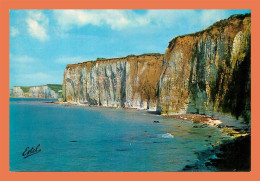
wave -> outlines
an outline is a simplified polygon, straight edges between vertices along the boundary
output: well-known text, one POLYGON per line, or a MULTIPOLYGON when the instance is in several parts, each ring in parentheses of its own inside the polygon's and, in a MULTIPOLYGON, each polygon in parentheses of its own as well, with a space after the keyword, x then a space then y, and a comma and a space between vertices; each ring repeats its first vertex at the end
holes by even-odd
POLYGON ((167 133, 165 134, 161 134, 161 137, 164 138, 174 138, 174 135, 170 134, 171 133, 167 133))

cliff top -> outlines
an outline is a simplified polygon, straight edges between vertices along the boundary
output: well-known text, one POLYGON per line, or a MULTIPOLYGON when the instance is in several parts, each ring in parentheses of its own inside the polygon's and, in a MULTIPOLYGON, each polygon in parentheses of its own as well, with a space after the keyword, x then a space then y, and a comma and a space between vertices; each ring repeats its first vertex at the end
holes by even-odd
POLYGON ((61 86, 61 84, 46 84, 44 85, 29 86, 12 86, 15 87, 26 87, 30 88, 31 87, 36 87, 49 86, 61 86))
POLYGON ((212 25, 206 28, 201 31, 193 33, 177 36, 170 41, 168 47, 171 47, 174 42, 175 42, 177 38, 181 38, 187 36, 199 36, 206 32, 208 32, 212 30, 214 28, 224 27, 230 23, 231 22, 235 20, 243 20, 248 17, 251 17, 251 13, 248 13, 244 14, 237 14, 233 15, 226 19, 221 20, 216 22, 212 25))
POLYGON ((130 57, 134 57, 139 58, 137 57, 153 56, 157 57, 162 56, 165 54, 155 53, 144 53, 146 54, 137 55, 133 55, 133 54, 125 56, 125 57, 109 58, 97 58, 96 60, 92 60, 79 63, 73 64, 68 64, 66 68, 79 65, 82 65, 86 63, 94 63, 106 61, 117 60, 117 61, 124 60, 130 57))
POLYGON ((31 87, 37 87, 48 86, 48 87, 56 92, 57 92, 62 89, 62 85, 60 84, 47 84, 45 85, 31 86, 12 86, 15 87, 20 87, 23 91, 24 92, 28 92, 31 87))

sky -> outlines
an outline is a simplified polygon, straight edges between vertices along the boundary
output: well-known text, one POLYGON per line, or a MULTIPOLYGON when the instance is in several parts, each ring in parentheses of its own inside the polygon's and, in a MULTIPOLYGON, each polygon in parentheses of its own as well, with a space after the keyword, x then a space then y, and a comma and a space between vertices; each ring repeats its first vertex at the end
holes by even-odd
POLYGON ((241 14, 250 13, 250 10, 10 10, 9 15, 10 20, 9 35, 10 42, 9 53, 9 67, 10 89, 14 86, 30 86, 50 84, 62 84, 63 78, 63 73, 67 64, 71 64, 86 61, 96 60, 98 58, 104 58, 123 57, 132 54, 138 55, 145 53, 164 53, 170 40, 177 36, 196 32, 208 27, 215 22, 229 17, 234 14, 241 14))

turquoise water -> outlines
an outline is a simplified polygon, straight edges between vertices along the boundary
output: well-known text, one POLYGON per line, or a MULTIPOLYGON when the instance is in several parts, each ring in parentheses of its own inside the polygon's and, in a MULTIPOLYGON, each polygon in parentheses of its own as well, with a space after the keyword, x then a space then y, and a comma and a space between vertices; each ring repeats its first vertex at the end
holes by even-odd
POLYGON ((116 109, 58 105, 46 103, 46 100, 34 99, 10 98, 10 170, 13 171, 181 171, 185 165, 192 164, 198 161, 196 153, 207 149, 218 140, 224 137, 218 129, 212 127, 204 128, 193 128, 192 122, 167 119, 157 115, 147 113, 146 111, 130 110, 120 110, 116 109), (40 143, 40 152, 24 159, 22 154, 27 147, 35 147, 40 143), (161 123, 152 123, 156 120, 161 123))

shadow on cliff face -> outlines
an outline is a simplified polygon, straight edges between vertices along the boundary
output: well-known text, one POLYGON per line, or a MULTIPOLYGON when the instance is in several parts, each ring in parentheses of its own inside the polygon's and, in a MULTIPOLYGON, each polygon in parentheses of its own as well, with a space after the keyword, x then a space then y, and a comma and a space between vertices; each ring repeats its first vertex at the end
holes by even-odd
POLYGON ((245 136, 239 137, 235 139, 227 141, 225 141, 221 144, 217 146, 214 146, 210 149, 203 151, 199 153, 194 153, 198 155, 198 160, 195 164, 191 165, 186 165, 183 169, 182 171, 186 171, 190 172, 195 171, 218 171, 223 172, 228 171, 247 172, 251 170, 251 136, 247 135, 249 136, 245 136))
POLYGON ((237 119, 241 116, 242 116, 247 123, 250 121, 251 117, 251 55, 250 46, 243 61, 239 64, 237 63, 235 66, 232 78, 232 81, 230 82, 228 91, 226 95, 225 96, 222 106, 223 110, 230 112, 234 115, 235 115, 237 119))

